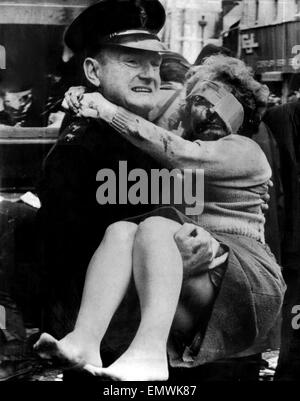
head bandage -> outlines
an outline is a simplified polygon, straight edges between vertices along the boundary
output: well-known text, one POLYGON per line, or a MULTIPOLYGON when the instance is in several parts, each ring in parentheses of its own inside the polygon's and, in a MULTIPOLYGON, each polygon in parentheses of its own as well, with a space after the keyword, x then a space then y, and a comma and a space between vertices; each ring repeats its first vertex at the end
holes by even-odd
POLYGON ((208 101, 214 106, 213 111, 217 113, 224 122, 227 128, 231 134, 235 134, 243 123, 244 117, 244 111, 243 107, 239 101, 229 91, 222 87, 216 82, 211 81, 207 80, 208 81, 201 81, 197 82, 190 93, 187 98, 191 98, 196 96, 200 96, 204 98, 208 101))

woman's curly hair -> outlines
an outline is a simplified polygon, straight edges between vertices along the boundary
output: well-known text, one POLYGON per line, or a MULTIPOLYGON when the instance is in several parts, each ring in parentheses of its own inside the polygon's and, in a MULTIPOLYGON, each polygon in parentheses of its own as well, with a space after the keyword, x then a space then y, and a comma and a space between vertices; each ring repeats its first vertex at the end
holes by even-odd
POLYGON ((269 94, 269 90, 267 86, 261 84, 254 79, 251 68, 247 67, 244 62, 236 58, 220 55, 214 55, 207 58, 202 65, 196 67, 192 67, 189 71, 186 78, 186 92, 187 100, 181 105, 180 112, 180 118, 187 134, 191 130, 190 123, 190 118, 191 102, 188 96, 191 92, 197 82, 204 80, 209 80, 222 82, 226 86, 242 105, 244 109, 244 121, 238 133, 242 135, 251 137, 257 130, 266 107, 269 94))

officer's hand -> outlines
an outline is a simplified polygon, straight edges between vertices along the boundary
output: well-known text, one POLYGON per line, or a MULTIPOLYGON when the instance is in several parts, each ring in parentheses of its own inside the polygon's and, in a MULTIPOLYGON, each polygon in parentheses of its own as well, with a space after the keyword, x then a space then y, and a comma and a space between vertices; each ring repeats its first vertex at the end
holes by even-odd
POLYGON ((77 86, 75 87, 71 87, 65 94, 64 101, 63 99, 62 106, 63 108, 68 109, 76 114, 77 114, 80 108, 80 102, 82 99, 85 92, 87 92, 87 88, 83 86, 77 86))
POLYGON ((220 247, 219 243, 206 231, 202 228, 196 225, 188 223, 185 223, 181 228, 174 236, 175 241, 182 257, 183 263, 183 274, 185 278, 195 275, 208 267, 208 265, 216 256, 220 247))

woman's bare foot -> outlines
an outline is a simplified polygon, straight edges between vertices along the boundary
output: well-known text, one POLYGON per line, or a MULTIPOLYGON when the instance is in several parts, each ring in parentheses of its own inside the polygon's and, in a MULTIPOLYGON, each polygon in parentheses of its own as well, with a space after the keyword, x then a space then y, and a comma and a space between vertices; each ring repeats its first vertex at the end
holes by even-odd
POLYGON ((84 369, 86 370, 95 376, 101 377, 105 380, 122 381, 167 381, 169 376, 168 367, 167 356, 163 357, 160 355, 156 357, 152 355, 144 355, 140 353, 129 352, 127 351, 117 360, 107 368, 98 368, 87 364, 84 369))
POLYGON ((84 349, 82 345, 84 343, 76 337, 73 332, 59 341, 47 333, 43 333, 33 348, 41 358, 56 361, 65 368, 74 369, 83 369, 86 364, 94 365, 98 367, 102 367, 102 360, 101 362, 99 347, 93 350, 91 349, 84 349))

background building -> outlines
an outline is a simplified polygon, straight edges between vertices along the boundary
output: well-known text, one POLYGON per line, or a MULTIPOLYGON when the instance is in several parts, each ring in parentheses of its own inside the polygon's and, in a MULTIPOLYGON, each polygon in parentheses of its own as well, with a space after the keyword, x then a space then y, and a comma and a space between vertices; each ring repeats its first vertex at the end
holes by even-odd
POLYGON ((224 19, 223 44, 233 50, 236 50, 237 56, 241 57, 245 62, 253 68, 258 78, 262 81, 267 83, 270 88, 276 95, 281 96, 283 101, 287 100, 289 93, 300 88, 300 0, 244 0, 236 5, 224 19), (230 21, 228 16, 232 15, 235 10, 236 19, 230 21))
POLYGON ((220 34, 222 27, 221 23, 222 19, 222 0, 161 0, 166 9, 167 17, 166 25, 162 33, 162 39, 166 46, 173 51, 181 53, 189 62, 193 63, 196 59, 203 46, 208 43, 220 44, 220 34))
POLYGON ((259 26, 263 26, 270 25, 287 21, 294 20, 296 15, 300 16, 300 0, 243 0, 243 11, 242 15, 241 26, 246 27, 259 26))

